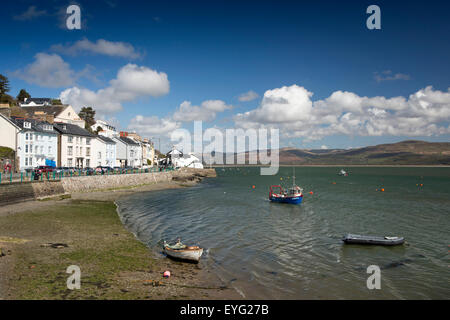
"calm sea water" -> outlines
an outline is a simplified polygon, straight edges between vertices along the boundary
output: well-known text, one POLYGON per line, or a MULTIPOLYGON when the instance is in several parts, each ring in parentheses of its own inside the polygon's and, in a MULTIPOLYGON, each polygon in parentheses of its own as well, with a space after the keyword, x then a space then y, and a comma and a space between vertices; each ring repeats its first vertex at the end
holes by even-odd
POLYGON ((126 226, 154 251, 161 253, 160 240, 181 238, 184 242, 198 244, 207 249, 199 265, 218 274, 222 280, 249 299, 450 299, 450 168, 347 168, 350 174, 347 178, 336 175, 340 168, 330 167, 299 167, 295 168, 297 184, 304 188, 305 195, 302 205, 276 204, 268 201, 268 189, 271 184, 291 185, 292 168, 282 167, 277 176, 261 176, 258 168, 243 167, 239 168, 217 168, 218 178, 208 179, 192 188, 135 194, 118 202, 121 217, 126 226), (347 233, 404 236, 408 244, 395 247, 344 245, 340 238, 347 233), (378 265, 381 269, 381 290, 369 290, 366 285, 368 265, 378 265), (382 186, 386 192, 377 192, 382 186))

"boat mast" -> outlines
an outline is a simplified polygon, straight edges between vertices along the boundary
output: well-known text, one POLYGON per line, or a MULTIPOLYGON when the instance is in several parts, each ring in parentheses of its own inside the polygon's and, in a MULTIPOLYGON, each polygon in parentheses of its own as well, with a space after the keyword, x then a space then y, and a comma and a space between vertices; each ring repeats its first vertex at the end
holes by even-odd
POLYGON ((295 167, 293 167, 293 187, 295 187, 295 167))

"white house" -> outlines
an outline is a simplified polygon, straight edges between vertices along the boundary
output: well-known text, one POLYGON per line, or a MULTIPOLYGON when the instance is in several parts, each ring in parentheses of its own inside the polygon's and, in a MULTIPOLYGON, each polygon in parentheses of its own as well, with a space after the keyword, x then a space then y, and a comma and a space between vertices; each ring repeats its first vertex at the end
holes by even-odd
POLYGON ((95 133, 100 127, 99 135, 101 134, 106 137, 111 138, 118 135, 118 132, 117 132, 115 127, 110 125, 104 121, 102 120, 96 120, 96 123, 90 127, 95 133))
POLYGON ((58 145, 59 146, 58 151, 58 166, 65 167, 75 167, 79 168, 96 166, 95 159, 96 161, 95 150, 95 146, 93 143, 97 136, 82 128, 74 124, 64 123, 54 123, 55 129, 59 132, 58 145))
POLYGON ((116 164, 116 143, 113 139, 100 135, 98 135, 96 139, 94 139, 93 143, 94 147, 93 151, 96 158, 95 162, 95 166, 103 166, 114 167, 116 164))
POLYGON ((40 121, 33 119, 28 119, 13 117, 10 119, 21 129, 17 136, 18 144, 17 151, 17 155, 19 159, 19 170, 31 169, 34 167, 44 165, 49 165, 56 166, 58 159, 58 132, 55 131, 53 125, 47 122, 40 121))
POLYGON ((9 118, 0 113, 0 146, 7 147, 16 151, 18 146, 17 135, 20 131, 21 130, 19 126, 18 126, 9 118))
POLYGON ((48 98, 25 98, 23 103, 19 103, 20 107, 29 107, 44 106, 48 106, 52 104, 52 99, 48 98))
POLYGON ((141 156, 142 149, 140 144, 134 140, 127 137, 121 136, 119 137, 114 137, 113 139, 116 143, 116 166, 120 166, 123 167, 127 166, 136 167, 142 167, 142 154, 141 156))
POLYGON ((194 155, 193 153, 188 153, 190 154, 182 154, 181 156, 177 155, 175 157, 175 155, 171 157, 172 163, 174 167, 185 167, 203 169, 204 167, 199 158, 194 155))

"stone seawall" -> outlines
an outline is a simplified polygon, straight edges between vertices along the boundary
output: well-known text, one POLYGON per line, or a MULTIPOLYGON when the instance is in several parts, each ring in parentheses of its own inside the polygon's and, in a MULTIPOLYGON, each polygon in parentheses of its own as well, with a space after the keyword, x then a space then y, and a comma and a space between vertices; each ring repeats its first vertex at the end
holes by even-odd
POLYGON ((139 186, 164 182, 175 181, 180 183, 187 182, 198 182, 207 177, 215 177, 216 173, 214 169, 190 169, 184 168, 177 171, 115 175, 108 175, 88 176, 65 178, 55 181, 42 181, 18 183, 0 184, 0 205, 3 205, 53 196, 78 192, 85 192, 139 186))

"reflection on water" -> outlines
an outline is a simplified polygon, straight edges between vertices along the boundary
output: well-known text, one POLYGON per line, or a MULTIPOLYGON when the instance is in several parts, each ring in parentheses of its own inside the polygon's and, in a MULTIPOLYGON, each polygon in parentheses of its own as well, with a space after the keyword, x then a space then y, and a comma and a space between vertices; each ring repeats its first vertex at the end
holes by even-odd
POLYGON ((448 280, 450 274, 448 257, 450 198, 450 168, 351 168, 349 177, 337 176, 338 168, 318 168, 302 167, 296 169, 297 184, 304 188, 305 196, 302 205, 275 204, 267 201, 270 184, 291 184, 292 168, 281 168, 277 176, 259 176, 259 168, 235 168, 217 169, 218 178, 207 180, 195 187, 136 194, 118 202, 123 223, 142 241, 158 253, 161 239, 169 240, 181 237, 184 242, 197 243, 207 249, 201 261, 205 268, 210 268, 247 298, 290 299, 415 299, 448 298, 450 291, 448 280), (343 245, 341 238, 346 233, 405 236, 407 245, 394 247, 343 245), (373 264, 381 267, 381 290, 367 290, 367 267, 373 264), (385 192, 376 192, 381 187, 385 188, 385 192))

